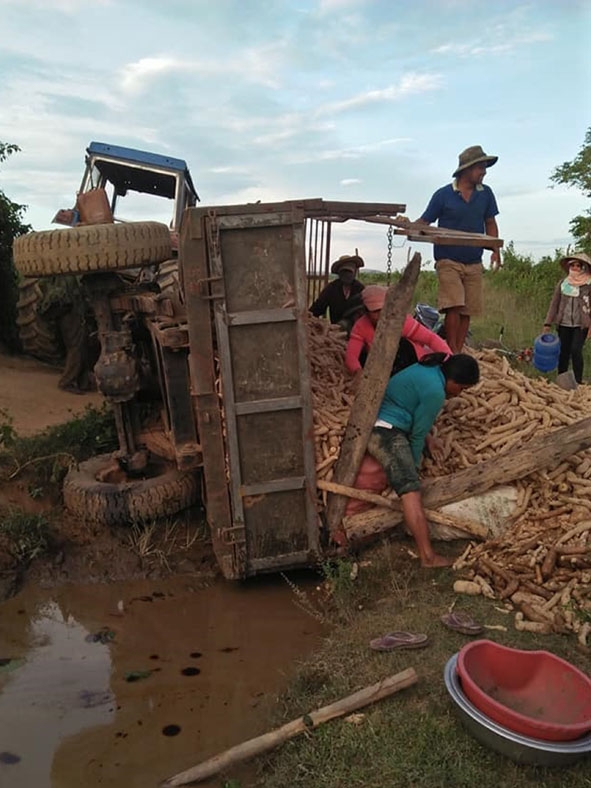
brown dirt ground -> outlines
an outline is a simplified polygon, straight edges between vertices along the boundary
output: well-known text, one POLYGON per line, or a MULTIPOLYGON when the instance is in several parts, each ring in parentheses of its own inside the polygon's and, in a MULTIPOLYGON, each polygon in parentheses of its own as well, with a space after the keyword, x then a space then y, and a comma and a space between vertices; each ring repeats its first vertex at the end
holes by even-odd
POLYGON ((67 421, 75 415, 81 413, 89 405, 100 406, 105 398, 95 392, 78 395, 60 390, 57 385, 61 373, 59 369, 42 363, 31 358, 15 356, 0 353, 0 411, 7 411, 13 422, 13 426, 19 435, 26 437, 44 429, 67 421))
MULTIPOLYGON (((16 564, 0 536, 0 600, 12 595, 25 583, 34 582, 46 586, 69 582, 101 582, 146 577, 162 577, 177 572, 190 574, 207 583, 217 574, 202 510, 197 507, 182 513, 173 521, 155 528, 149 540, 138 544, 139 534, 126 527, 110 529, 81 522, 64 510, 60 500, 32 497, 30 493, 35 487, 33 478, 25 471, 13 479, 0 481, 0 518, 8 512, 16 510, 35 515, 43 514, 50 523, 56 544, 50 555, 25 568, 16 564)), ((29 358, 0 354, 0 419, 5 411, 12 420, 12 426, 20 436, 29 436, 48 427, 63 423, 80 413, 89 405, 100 406, 105 399, 97 393, 77 395, 62 391, 57 387, 60 371, 29 358)))

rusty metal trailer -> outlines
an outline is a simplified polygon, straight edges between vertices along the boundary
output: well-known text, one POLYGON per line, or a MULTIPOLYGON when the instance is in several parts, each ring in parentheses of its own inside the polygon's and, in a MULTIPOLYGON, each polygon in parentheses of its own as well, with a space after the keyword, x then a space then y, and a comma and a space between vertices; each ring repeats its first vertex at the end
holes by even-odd
POLYGON ((310 300, 309 281, 315 286, 328 280, 332 223, 392 216, 405 210, 403 204, 380 204, 329 202, 318 199, 277 203, 189 208, 185 213, 181 232, 180 255, 189 342, 189 374, 203 462, 204 502, 216 556, 225 578, 238 578, 316 563, 322 552, 320 523, 317 511, 310 371, 306 318, 310 300))

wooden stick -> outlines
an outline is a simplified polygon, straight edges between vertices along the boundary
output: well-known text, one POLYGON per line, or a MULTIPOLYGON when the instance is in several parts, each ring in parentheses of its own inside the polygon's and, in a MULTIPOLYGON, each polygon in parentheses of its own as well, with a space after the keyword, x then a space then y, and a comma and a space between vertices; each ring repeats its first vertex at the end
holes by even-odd
MULTIPOLYGON (((495 486, 518 480, 539 469, 556 467, 562 460, 591 446, 591 416, 531 439, 520 449, 485 461, 452 475, 426 480, 421 486, 422 499, 425 507, 438 507, 483 493, 495 486)), ((386 531, 402 522, 402 514, 397 512, 369 511, 345 517, 344 524, 347 533, 350 537, 361 538, 386 531)))
POLYGON ((202 781, 230 767, 238 762, 257 756, 274 748, 304 731, 312 729, 329 720, 346 715, 358 709, 389 696, 416 683, 418 678, 414 668, 409 668, 372 685, 366 687, 347 697, 288 723, 279 728, 235 746, 183 772, 176 774, 161 783, 161 788, 175 788, 189 783, 202 781))
MULTIPOLYGON (((316 484, 319 489, 324 490, 355 499, 363 501, 401 513, 401 505, 399 499, 392 499, 382 495, 354 488, 333 482, 319 479, 316 484)), ((482 524, 469 520, 453 518, 431 509, 425 509, 425 515, 429 521, 465 532, 470 535, 486 539, 489 530, 482 524)))
MULTIPOLYGON (((388 290, 360 382, 358 391, 352 406, 342 443, 340 453, 334 469, 334 480, 348 486, 354 484, 391 372, 405 319, 411 305, 412 295, 419 275, 421 256, 416 252, 405 269, 399 282, 388 290)), ((329 498, 326 513, 328 526, 331 533, 341 529, 347 498, 333 494, 329 498)))

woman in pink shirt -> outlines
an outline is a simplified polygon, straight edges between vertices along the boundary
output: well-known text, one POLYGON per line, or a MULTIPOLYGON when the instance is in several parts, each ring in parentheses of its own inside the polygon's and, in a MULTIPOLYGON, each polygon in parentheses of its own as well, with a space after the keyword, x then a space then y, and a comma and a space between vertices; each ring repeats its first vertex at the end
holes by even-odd
MULTIPOLYGON (((365 286, 362 292, 363 302, 367 313, 357 320, 352 329, 346 350, 345 363, 349 371, 353 374, 357 373, 363 368, 360 359, 362 351, 369 352, 375 333, 375 328, 378 322, 388 288, 375 285, 365 286)), ((436 334, 422 325, 408 314, 402 328, 400 345, 393 367, 393 373, 419 360, 425 355, 432 352, 451 354, 451 350, 446 342, 436 334)))

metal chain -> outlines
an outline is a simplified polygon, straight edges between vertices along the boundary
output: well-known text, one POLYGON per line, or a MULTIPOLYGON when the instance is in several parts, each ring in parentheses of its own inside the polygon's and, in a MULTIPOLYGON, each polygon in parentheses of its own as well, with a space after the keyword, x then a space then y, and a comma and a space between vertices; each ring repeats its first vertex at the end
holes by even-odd
POLYGON ((387 249, 386 280, 387 286, 390 286, 392 269, 392 249, 393 243, 394 229, 393 225, 389 225, 387 232, 387 236, 388 244, 387 249))

